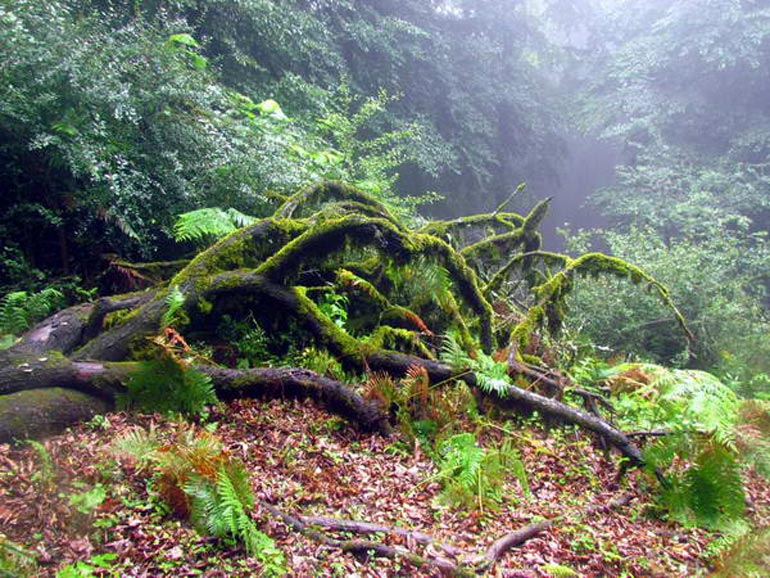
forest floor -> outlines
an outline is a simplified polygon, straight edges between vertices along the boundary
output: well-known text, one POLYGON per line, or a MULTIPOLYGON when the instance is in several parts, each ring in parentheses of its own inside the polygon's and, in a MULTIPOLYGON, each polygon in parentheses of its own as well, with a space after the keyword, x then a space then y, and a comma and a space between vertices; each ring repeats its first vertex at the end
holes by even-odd
MULTIPOLYGON (((483 553, 497 538, 537 520, 559 518, 551 528, 508 552, 487 575, 505 577, 574 576, 699 576, 709 574, 710 545, 719 534, 684 527, 652 517, 651 487, 643 473, 631 471, 618 483, 617 458, 594 448, 590 439, 575 430, 555 429, 546 431, 531 422, 507 422, 502 430, 486 429, 484 436, 510 436, 525 465, 531 496, 526 496, 512 475, 497 509, 472 512, 443 503, 440 484, 430 481, 437 468, 419 447, 411 448, 397 437, 385 438, 361 433, 307 402, 241 400, 217 407, 210 418, 229 453, 245 462, 257 500, 290 513, 350 519, 419 530, 468 554, 483 553), (627 506, 592 510, 621 496, 631 497, 627 506)), ((153 426, 161 436, 178 429, 180 425, 161 417, 113 413, 44 441, 44 447, 0 445, 0 535, 34 553, 40 565, 30 572, 34 576, 53 576, 65 565, 81 560, 80 572, 64 576, 259 576, 260 566, 239 547, 198 535, 185 520, 175 519, 153 498, 146 474, 115 458, 112 442, 133 428, 153 426), (107 570, 97 570, 104 553, 114 554, 107 570)), ((434 576, 437 570, 413 568, 403 561, 379 558, 364 560, 309 540, 258 508, 256 518, 284 554, 291 576, 434 576)), ((747 486, 753 505, 753 523, 770 526, 770 488, 748 472, 747 486)), ((379 538, 393 545, 400 539, 390 534, 379 538)), ((416 547, 407 538, 401 545, 416 547)))

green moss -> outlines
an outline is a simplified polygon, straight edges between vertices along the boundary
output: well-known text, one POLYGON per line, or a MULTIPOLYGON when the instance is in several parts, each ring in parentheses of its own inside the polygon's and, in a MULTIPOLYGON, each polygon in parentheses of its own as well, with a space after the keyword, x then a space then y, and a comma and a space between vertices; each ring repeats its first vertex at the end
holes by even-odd
POLYGON ((545 217, 547 216, 550 205, 551 198, 547 198, 537 203, 526 217, 521 226, 528 236, 536 233, 545 217))
POLYGON ((317 338, 321 345, 337 355, 344 366, 351 366, 362 367, 364 359, 363 350, 359 345, 358 341, 339 327, 319 309, 313 300, 307 297, 305 289, 301 287, 287 288, 295 296, 297 304, 297 310, 292 312, 300 322, 309 322, 313 323, 318 333, 317 338))
POLYGON ((485 238, 477 242, 462 249, 460 253, 467 259, 474 259, 499 260, 502 254, 507 254, 511 253, 524 244, 526 240, 525 231, 521 228, 514 231, 485 238))
POLYGON ((519 214, 513 213, 501 213, 495 214, 490 213, 462 217, 449 221, 434 221, 427 224, 419 230, 420 233, 433 235, 447 241, 449 237, 461 230, 467 229, 491 227, 497 234, 501 234, 497 231, 509 231, 517 228, 524 224, 525 218, 519 214))
POLYGON ((534 260, 543 263, 546 267, 555 265, 563 267, 568 263, 570 258, 568 256, 544 251, 533 251, 526 253, 518 254, 513 257, 502 267, 497 271, 485 287, 484 292, 487 297, 493 292, 499 290, 503 283, 510 275, 514 271, 521 268, 525 270, 532 269, 534 260))
POLYGON ((357 216, 349 216, 316 223, 313 227, 294 239, 262 264, 256 271, 276 281, 284 282, 302 266, 306 266, 327 260, 330 255, 344 250, 346 245, 341 239, 354 243, 357 248, 368 246, 397 261, 425 255, 437 260, 448 270, 463 299, 479 318, 482 343, 486 351, 491 351, 493 342, 491 329, 492 309, 479 289, 475 274, 456 251, 447 243, 430 235, 404 233, 388 221, 357 216))
POLYGON ((343 288, 347 290, 354 290, 361 294, 365 295, 373 302, 383 308, 390 308, 391 304, 387 297, 380 292, 373 284, 360 276, 355 274, 347 269, 338 269, 335 274, 337 283, 343 288))
POLYGON ((565 257, 563 269, 533 289, 537 300, 537 305, 529 310, 525 319, 514 328, 511 337, 511 341, 523 347, 528 340, 528 335, 537 330, 544 320, 547 320, 550 332, 558 331, 566 315, 566 299, 573 287, 575 275, 610 275, 630 279, 633 283, 647 282, 648 286, 656 290, 658 296, 664 304, 670 308, 688 338, 692 340, 692 335, 683 317, 671 299, 667 288, 641 269, 619 258, 599 253, 589 253, 574 259, 565 257))
POLYGON ((266 259, 307 228, 307 223, 295 220, 264 219, 255 224, 233 232, 196 256, 187 267, 174 277, 170 283, 171 286, 178 286, 187 294, 192 287, 194 295, 202 293, 212 276, 223 271, 247 268, 256 268, 266 259))
POLYGON ((542 305, 535 305, 529 309, 524 319, 516 325, 512 331, 510 339, 511 343, 516 347, 516 357, 520 359, 521 351, 527 346, 532 335, 538 331, 546 315, 545 307, 542 305))
POLYGON ((199 311, 205 315, 211 313, 213 309, 213 304, 209 301, 203 297, 200 297, 197 304, 199 311))
POLYGON ((494 349, 492 330, 493 309, 479 288, 476 274, 467 264, 464 258, 447 243, 433 236, 419 234, 412 237, 413 241, 421 253, 433 256, 447 269, 461 296, 471 309, 479 317, 481 345, 487 354, 494 349))
POLYGON ((102 325, 103 329, 108 329, 119 326, 124 323, 134 315, 136 314, 137 309, 125 309, 123 310, 118 310, 105 315, 102 325))
POLYGON ((322 204, 332 201, 348 201, 366 207, 366 214, 373 212, 382 216, 387 220, 393 223, 397 222, 385 205, 373 197, 354 187, 339 182, 329 181, 324 181, 305 188, 291 197, 277 209, 275 215, 282 218, 292 218, 299 208, 306 208, 312 211, 322 204))
POLYGON ((190 262, 187 258, 182 260, 142 263, 133 263, 120 260, 112 261, 112 265, 114 265, 135 271, 154 283, 159 283, 171 277, 183 269, 190 262))
POLYGON ((420 339, 418 334, 407 329, 387 326, 380 326, 369 337, 367 341, 369 346, 377 350, 385 349, 402 351, 409 354, 415 354, 426 359, 435 359, 434 355, 420 339))

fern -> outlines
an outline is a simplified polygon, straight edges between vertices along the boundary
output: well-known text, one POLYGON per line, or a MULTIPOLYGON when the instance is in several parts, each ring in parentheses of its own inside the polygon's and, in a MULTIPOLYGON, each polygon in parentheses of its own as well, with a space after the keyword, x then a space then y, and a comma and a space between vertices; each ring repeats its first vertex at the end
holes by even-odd
POLYGON ((488 394, 493 394, 500 398, 505 398, 511 386, 512 388, 508 374, 508 367, 506 363, 497 362, 491 357, 481 352, 477 352, 476 359, 472 361, 471 366, 475 373, 476 377, 476 381, 480 389, 488 394))
POLYGON ((12 292, 5 295, 0 303, 0 334, 8 334, 17 335, 30 328, 33 323, 45 317, 63 304, 64 297, 61 292, 53 288, 47 288, 35 293, 30 293, 23 291, 12 292))
POLYGON ((204 208, 179 215, 174 226, 174 237, 177 242, 192 241, 199 242, 219 239, 240 228, 255 223, 257 219, 231 208, 224 210, 217 208, 204 208))
POLYGON ((482 497, 478 491, 481 482, 480 476, 485 454, 484 450, 477 445, 477 441, 474 435, 469 433, 462 433, 451 437, 443 443, 440 452, 441 457, 439 476, 445 488, 445 493, 450 501, 467 504, 478 497, 478 502, 481 503, 482 497))
POLYGON ((478 387, 486 393, 496 395, 501 398, 505 397, 510 387, 512 387, 508 374, 508 364, 496 362, 492 357, 480 351, 475 352, 476 359, 472 359, 460 344, 455 335, 447 334, 443 340, 440 355, 441 360, 457 371, 463 371, 470 370, 474 372, 478 387))
POLYGON ((532 496, 525 465, 516 449, 511 444, 510 440, 506 440, 503 444, 498 453, 501 467, 505 468, 511 471, 521 488, 523 494, 528 497, 532 496))
POLYGON ((165 328, 178 324, 185 324, 189 321, 183 309, 185 302, 185 296, 177 285, 169 290, 165 300, 166 310, 161 319, 161 326, 165 328))
POLYGON ((718 445, 713 448, 700 454, 693 465, 685 474, 688 504, 699 522, 710 527, 719 527, 726 521, 732 521, 742 517, 745 509, 745 494, 737 461, 733 453, 718 445))
POLYGON ((137 427, 131 429, 113 441, 110 447, 110 451, 115 457, 137 463, 139 472, 144 469, 152 462, 153 453, 160 447, 160 440, 153 423, 148 430, 137 427))
POLYGON ((218 401, 211 379, 206 375, 171 358, 164 358, 156 361, 143 362, 137 372, 131 376, 127 383, 126 392, 118 396, 118 404, 122 409, 134 408, 144 411, 166 413, 178 413, 189 417, 202 415, 206 410, 206 406, 218 401))
POLYGON ((218 470, 214 481, 201 477, 194 477, 185 486, 185 491, 191 499, 192 512, 191 517, 196 527, 203 529, 207 534, 222 538, 230 538, 243 543, 248 553, 262 563, 265 575, 282 575, 285 571, 285 561, 283 555, 270 537, 260 531, 248 512, 253 508, 253 497, 244 468, 240 463, 230 462, 218 470))
POLYGON ((55 486, 55 471, 53 459, 49 450, 42 442, 30 439, 26 443, 30 445, 37 453, 40 464, 40 470, 34 474, 33 478, 40 484, 42 490, 49 491, 55 486))
POLYGON ((529 487, 523 463, 508 441, 499 448, 490 450, 480 447, 472 433, 461 433, 451 437, 444 442, 439 449, 439 470, 437 477, 444 486, 444 496, 449 502, 468 507, 476 507, 483 512, 484 506, 493 507, 502 499, 502 486, 508 471, 513 471, 524 493, 529 495, 529 487))
MULTIPOLYGON (((709 574, 715 578, 764 578, 770 574, 770 529, 762 528, 749 532, 748 526, 736 526, 730 533, 719 539, 715 545, 719 558, 716 562, 716 572, 709 574)), ((708 550, 712 550, 711 544, 708 550)))
POLYGON ((751 530, 751 526, 747 521, 740 519, 730 524, 726 524, 721 530, 720 535, 709 543, 705 550, 705 557, 711 560, 715 560, 725 556, 727 552, 734 548, 739 542, 749 534, 751 530))
POLYGON ((464 349, 455 335, 450 333, 444 336, 441 347, 440 356, 441 361, 452 367, 456 371, 464 371, 470 368, 473 363, 473 361, 464 349))
POLYGON ((190 518, 194 526, 204 534, 243 543, 248 553, 261 562, 263 574, 269 576, 285 574, 285 560, 271 538, 259 530, 250 513, 254 508, 254 498, 245 467, 242 463, 231 458, 215 435, 182 423, 171 442, 161 446, 155 430, 132 430, 113 443, 113 452, 119 456, 129 455, 153 466, 155 472, 153 485, 166 505, 177 515, 190 518))
POLYGON ((712 528, 732 523, 744 514, 745 496, 739 469, 738 423, 740 400, 734 392, 715 377, 705 372, 692 370, 673 370, 650 364, 627 364, 616 368, 621 374, 610 379, 611 384, 624 392, 616 406, 621 412, 620 416, 627 426, 639 426, 663 429, 671 433, 645 448, 645 459, 651 468, 659 468, 667 472, 667 482, 662 489, 659 503, 676 519, 712 528))

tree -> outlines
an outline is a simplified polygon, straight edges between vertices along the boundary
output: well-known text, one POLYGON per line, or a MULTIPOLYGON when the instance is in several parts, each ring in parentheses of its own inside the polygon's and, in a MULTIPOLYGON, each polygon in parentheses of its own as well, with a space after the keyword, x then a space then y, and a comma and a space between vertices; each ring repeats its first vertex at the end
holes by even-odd
MULTIPOLYGON (((99 411, 122 390, 129 375, 140 368, 134 360, 147 356, 147 338, 162 334, 161 345, 188 347, 175 328, 214 336, 225 313, 241 318, 250 316, 274 335, 290 336, 295 346, 311 345, 329 351, 343 366, 359 371, 383 371, 398 377, 417 367, 437 384, 458 376, 491 398, 523 406, 586 427, 616 446, 636 464, 644 463, 640 451, 619 431, 601 419, 498 379, 483 379, 460 364, 472 363, 472 357, 454 353, 455 366, 437 361, 436 354, 441 345, 435 334, 456 332, 460 343, 478 359, 487 359, 499 342, 508 347, 507 370, 515 374, 540 375, 527 361, 537 351, 531 339, 544 323, 556 331, 564 316, 563 301, 577 273, 608 273, 651 283, 670 306, 666 291, 642 271, 616 259, 593 253, 577 260, 537 251, 540 242, 537 228, 548 207, 543 201, 526 217, 502 211, 454 221, 432 223, 421 231, 407 230, 382 204, 359 190, 329 182, 299 191, 278 208, 274 216, 235 231, 193 259, 162 286, 143 292, 110 298, 64 310, 39 325, 3 354, 3 370, 0 374, 0 428, 5 439, 99 411), (491 296, 504 294, 509 279, 521 265, 533 280, 533 305, 524 312, 507 311, 516 321, 494 332, 491 296), (346 291, 351 302, 342 324, 322 304, 322 297, 330 291, 346 291), (495 256, 518 254, 484 288, 477 273, 490 268, 495 256), (544 278, 536 262, 561 262, 562 270, 544 278), (88 396, 65 402, 56 386, 81 390, 88 396), (491 236, 474 243, 474 230, 492 230, 491 236)), ((370 430, 389 431, 387 410, 363 399, 346 385, 305 371, 261 369, 237 370, 202 367, 222 396, 289 394, 315 398, 370 430)), ((545 377, 558 390, 558 383, 545 377)))
POLYGON ((623 149, 614 184, 592 194, 591 205, 610 219, 611 232, 596 232, 597 244, 646 268, 669 286, 687 316, 697 337, 691 352, 684 341, 663 339, 656 330, 674 320, 643 301, 625 308, 605 308, 607 294, 619 304, 629 293, 612 282, 603 288, 589 287, 578 292, 576 326, 584 327, 587 336, 617 352, 709 368, 749 385, 750 375, 767 373, 767 367, 752 352, 766 349, 767 290, 765 236, 768 230, 767 193, 766 101, 762 95, 769 89, 766 67, 770 26, 770 12, 763 2, 593 2, 584 4, 586 18, 564 31, 552 15, 550 37, 561 46, 574 65, 561 72, 562 83, 583 95, 567 104, 578 127, 623 149), (743 338, 755 345, 745 347, 743 338))

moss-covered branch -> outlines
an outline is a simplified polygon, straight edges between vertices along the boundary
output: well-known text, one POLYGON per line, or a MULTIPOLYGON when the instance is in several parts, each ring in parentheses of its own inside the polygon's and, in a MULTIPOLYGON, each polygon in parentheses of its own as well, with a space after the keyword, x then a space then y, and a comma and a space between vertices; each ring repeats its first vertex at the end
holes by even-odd
POLYGON ((386 205, 359 189, 343 183, 331 181, 321 181, 323 182, 306 187, 290 197, 275 211, 275 217, 285 219, 296 218, 296 214, 306 208, 311 215, 324 203, 341 202, 347 202, 366 207, 364 214, 376 214, 396 225, 398 223, 386 205))
POLYGON ((511 342, 519 348, 524 346, 534 331, 545 321, 551 331, 556 331, 560 326, 566 314, 566 298, 573 288, 575 275, 610 275, 631 280, 635 285, 645 281, 648 288, 653 289, 664 305, 671 309, 677 321, 688 339, 692 341, 694 337, 688 327, 684 318, 672 300, 666 287, 641 269, 619 258, 599 253, 589 253, 574 259, 566 258, 564 268, 533 289, 537 304, 531 308, 526 316, 512 331, 511 342))

